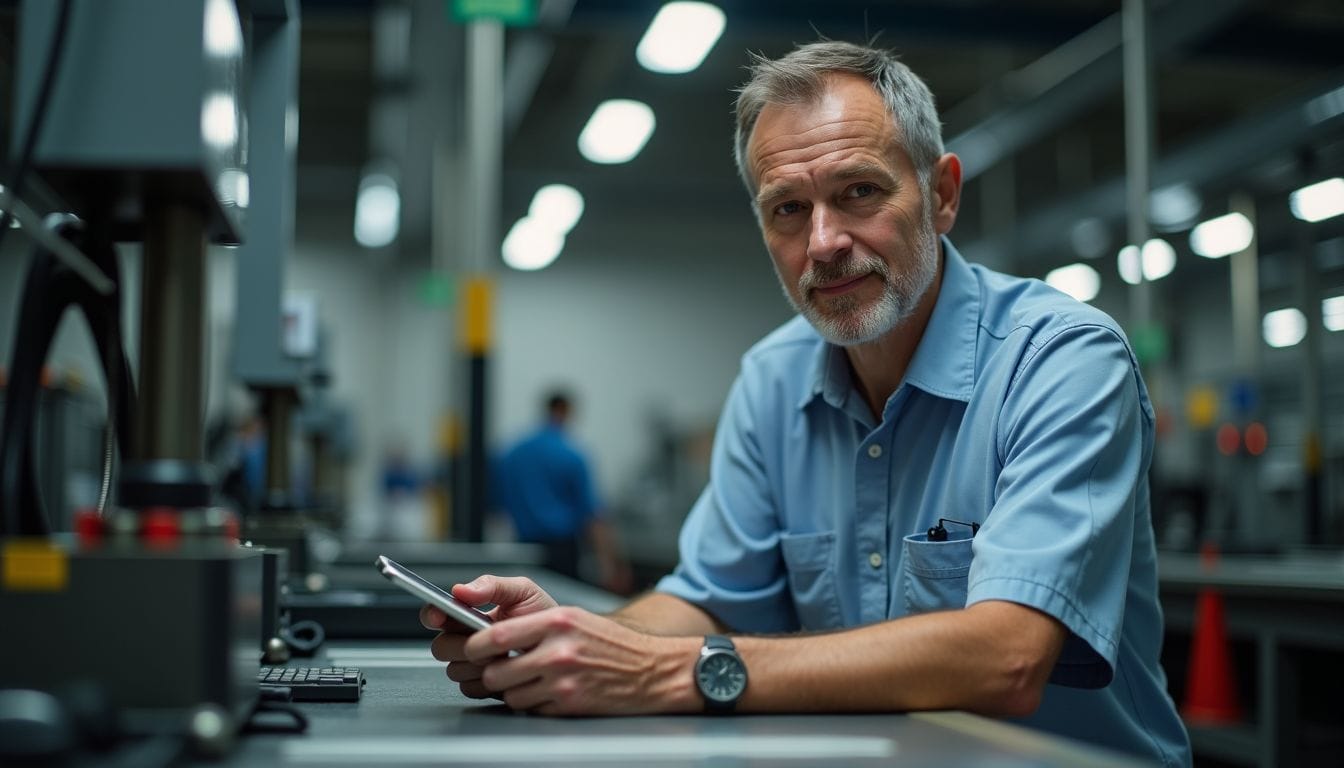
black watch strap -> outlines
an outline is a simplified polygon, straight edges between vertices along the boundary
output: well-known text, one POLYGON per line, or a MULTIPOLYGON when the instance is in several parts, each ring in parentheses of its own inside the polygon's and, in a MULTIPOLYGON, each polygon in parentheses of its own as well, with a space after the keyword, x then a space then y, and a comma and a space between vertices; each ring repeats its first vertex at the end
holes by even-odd
POLYGON ((704 638, 704 646, 713 649, 720 649, 735 650, 735 646, 729 637, 722 635, 706 635, 704 638))

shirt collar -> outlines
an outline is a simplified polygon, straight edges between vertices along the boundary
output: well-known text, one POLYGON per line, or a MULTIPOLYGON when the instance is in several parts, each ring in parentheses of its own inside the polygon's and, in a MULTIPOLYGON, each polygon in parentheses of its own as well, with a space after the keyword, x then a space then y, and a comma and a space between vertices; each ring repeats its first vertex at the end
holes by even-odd
MULTIPOLYGON (((905 382, 938 396, 969 402, 974 385, 975 346, 978 333, 980 305, 979 284, 970 266, 945 235, 941 240, 944 258, 942 282, 934 310, 905 376, 905 382)), ((820 396, 833 407, 843 410, 852 387, 849 363, 842 347, 823 341, 818 347, 812 370, 812 384, 797 405, 801 409, 820 396)))
POLYGON ((937 396, 968 402, 974 389, 976 349, 980 320, 980 284, 970 266, 947 238, 942 237, 944 257, 942 284, 934 310, 905 375, 905 382, 937 396))

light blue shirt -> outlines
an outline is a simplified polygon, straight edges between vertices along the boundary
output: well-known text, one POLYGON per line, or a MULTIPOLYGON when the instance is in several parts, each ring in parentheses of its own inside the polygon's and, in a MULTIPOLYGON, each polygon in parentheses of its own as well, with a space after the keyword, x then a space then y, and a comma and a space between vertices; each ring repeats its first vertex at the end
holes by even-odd
POLYGON ((1177 766, 1190 765, 1189 740, 1166 689, 1159 658, 1162 630, 1147 479, 1155 418, 1136 363, 1123 333, 1110 317, 1043 284, 969 265, 944 238, 944 274, 936 306, 902 383, 887 401, 879 424, 854 386, 844 349, 824 342, 801 316, 784 325, 747 352, 722 414, 712 453, 710 483, 694 506, 680 535, 680 564, 657 588, 700 606, 739 632, 766 633, 850 627, 992 599, 1032 606, 1060 620, 1070 633, 1039 708, 1024 723, 1177 766), (930 541, 926 533, 941 517, 981 524, 979 531, 947 523, 948 541, 930 541))

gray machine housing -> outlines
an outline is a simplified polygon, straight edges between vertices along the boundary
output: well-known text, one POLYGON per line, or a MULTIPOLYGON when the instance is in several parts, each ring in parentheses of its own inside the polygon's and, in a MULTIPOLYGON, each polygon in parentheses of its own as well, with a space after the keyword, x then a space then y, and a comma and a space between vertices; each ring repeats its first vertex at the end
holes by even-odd
POLYGON ((136 545, 67 552, 68 578, 64 588, 56 591, 0 589, 0 615, 8 617, 0 634, 0 686, 53 690, 88 682, 100 686, 133 732, 184 732, 191 716, 203 705, 215 705, 232 717, 234 728, 243 723, 258 699, 259 642, 262 632, 262 553, 223 543, 203 542, 162 553, 145 552, 136 545))
MULTIPOLYGON (((206 22, 219 23, 218 8, 235 8, 232 2, 140 0, 73 0, 60 69, 34 153, 34 166, 52 188, 77 210, 110 205, 127 238, 138 240, 147 202, 165 197, 200 201, 207 207, 207 235, 216 242, 237 243, 242 239, 246 199, 238 200, 237 187, 246 167, 247 125, 240 87, 245 83, 243 48, 229 54, 208 48, 206 22), (222 120, 232 102, 232 129, 222 120), (231 129, 235 141, 221 141, 231 129)), ((29 126, 58 14, 59 3, 28 0, 21 5, 14 125, 29 126)), ((15 130, 12 136, 16 157, 25 131, 15 130)))

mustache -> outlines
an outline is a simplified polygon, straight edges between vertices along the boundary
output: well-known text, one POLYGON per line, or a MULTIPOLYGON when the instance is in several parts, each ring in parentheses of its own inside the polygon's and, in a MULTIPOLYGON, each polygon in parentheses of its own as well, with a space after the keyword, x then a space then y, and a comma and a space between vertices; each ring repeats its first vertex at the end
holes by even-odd
POLYGON ((864 255, 857 255, 840 261, 825 263, 815 263, 800 277, 798 285, 800 292, 804 294, 829 283, 863 276, 874 272, 885 280, 889 277, 887 266, 881 259, 864 255))

